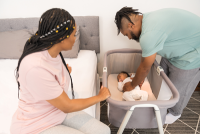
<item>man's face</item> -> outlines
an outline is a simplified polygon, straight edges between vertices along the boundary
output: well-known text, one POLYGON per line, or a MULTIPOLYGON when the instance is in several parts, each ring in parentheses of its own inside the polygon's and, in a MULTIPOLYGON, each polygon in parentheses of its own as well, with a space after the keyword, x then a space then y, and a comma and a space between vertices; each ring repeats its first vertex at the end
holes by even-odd
POLYGON ((139 37, 135 36, 135 35, 131 30, 130 32, 132 39, 138 42, 139 42, 139 37))
POLYGON ((139 37, 136 36, 133 31, 132 31, 127 28, 128 29, 122 30, 120 30, 123 35, 128 37, 129 39, 130 41, 131 39, 136 41, 139 42, 139 37))

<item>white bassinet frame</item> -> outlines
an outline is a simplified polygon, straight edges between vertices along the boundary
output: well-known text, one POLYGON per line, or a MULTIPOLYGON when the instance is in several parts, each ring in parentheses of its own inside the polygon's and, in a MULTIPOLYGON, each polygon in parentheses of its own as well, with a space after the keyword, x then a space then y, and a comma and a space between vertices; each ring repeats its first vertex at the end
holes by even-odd
POLYGON ((130 108, 130 110, 128 110, 123 120, 117 133, 118 134, 122 134, 124 130, 124 129, 128 122, 132 114, 134 109, 137 107, 153 107, 155 111, 157 121, 159 132, 160 134, 164 134, 162 126, 163 126, 162 123, 160 112, 160 110, 157 105, 151 104, 138 104, 140 105, 135 105, 130 108))

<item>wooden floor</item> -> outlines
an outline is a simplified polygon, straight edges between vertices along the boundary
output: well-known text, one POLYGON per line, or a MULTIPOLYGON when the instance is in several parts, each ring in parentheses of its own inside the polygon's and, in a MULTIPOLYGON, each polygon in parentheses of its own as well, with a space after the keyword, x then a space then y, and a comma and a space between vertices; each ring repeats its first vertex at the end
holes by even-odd
POLYGON ((195 90, 196 91, 200 91, 200 81, 195 90))

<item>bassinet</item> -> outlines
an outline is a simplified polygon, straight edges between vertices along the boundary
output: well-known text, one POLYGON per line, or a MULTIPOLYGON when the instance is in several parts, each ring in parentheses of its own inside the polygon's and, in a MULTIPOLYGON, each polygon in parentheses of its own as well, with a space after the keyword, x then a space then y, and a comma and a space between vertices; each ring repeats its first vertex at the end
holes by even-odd
MULTIPOLYGON (((123 101, 119 99, 121 96, 115 94, 115 91, 111 91, 113 89, 108 89, 112 92, 110 97, 106 100, 108 104, 108 118, 110 123, 116 127, 120 127, 118 133, 122 133, 125 128, 159 128, 159 132, 163 134, 163 126, 167 112, 167 109, 174 106, 178 102, 179 98, 179 94, 177 90, 170 80, 159 65, 155 59, 154 64, 153 64, 147 77, 154 96, 155 96, 156 100, 144 101, 123 101)), ((106 52, 104 56, 103 79, 103 86, 108 88, 108 77, 113 74, 117 74, 123 71, 134 73, 136 73, 137 68, 139 67, 142 55, 141 56, 142 51, 134 49, 119 49, 117 50, 113 50, 106 52)), ((117 91, 117 84, 116 89, 117 91)))

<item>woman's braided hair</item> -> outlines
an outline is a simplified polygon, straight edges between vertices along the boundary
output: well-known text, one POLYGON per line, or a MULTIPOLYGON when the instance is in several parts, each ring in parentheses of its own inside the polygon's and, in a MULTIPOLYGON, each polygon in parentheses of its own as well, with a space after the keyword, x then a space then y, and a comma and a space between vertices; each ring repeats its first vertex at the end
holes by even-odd
MULTIPOLYGON (((71 34, 73 31, 75 27, 75 22, 74 18, 70 15, 70 13, 63 9, 58 8, 48 9, 45 13, 43 13, 39 21, 38 31, 27 40, 24 47, 23 52, 20 58, 19 59, 18 64, 16 70, 16 79, 18 83, 18 97, 19 99, 19 94, 20 84, 18 80, 19 75, 18 71, 19 71, 20 64, 23 58, 28 55, 33 53, 42 51, 50 49, 53 45, 60 42, 66 38, 68 38, 71 34), (65 23, 65 24, 62 23, 66 22, 65 23)), ((61 58, 63 63, 69 73, 68 69, 62 54, 61 51, 59 54, 61 58)), ((74 97, 74 93, 72 79, 71 80, 72 94, 73 99, 74 97)), ((70 72, 69 74, 71 78, 70 72)))
POLYGON ((120 32, 120 30, 122 27, 121 21, 124 16, 130 23, 134 24, 131 20, 129 16, 132 14, 138 15, 139 14, 143 14, 139 12, 138 13, 138 9, 133 9, 130 7, 123 7, 123 8, 119 10, 116 14, 115 18, 115 22, 117 26, 118 30, 118 35, 120 32))

